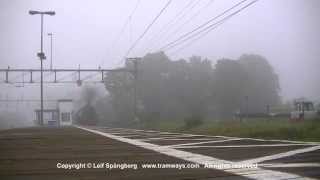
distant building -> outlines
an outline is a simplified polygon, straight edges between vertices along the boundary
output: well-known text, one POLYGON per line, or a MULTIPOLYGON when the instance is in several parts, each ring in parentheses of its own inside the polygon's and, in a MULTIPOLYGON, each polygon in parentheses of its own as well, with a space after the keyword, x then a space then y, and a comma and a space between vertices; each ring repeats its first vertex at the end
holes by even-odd
POLYGON ((297 100, 294 103, 294 109, 291 113, 291 119, 311 119, 317 117, 317 111, 314 107, 314 106, 313 102, 309 101, 299 100, 301 101, 297 100))
POLYGON ((57 101, 56 108, 54 109, 44 109, 43 112, 43 122, 40 121, 41 117, 41 111, 40 109, 36 109, 35 111, 36 115, 35 123, 38 125, 51 126, 65 126, 72 125, 73 119, 72 120, 73 107, 73 103, 72 99, 61 99, 57 101))

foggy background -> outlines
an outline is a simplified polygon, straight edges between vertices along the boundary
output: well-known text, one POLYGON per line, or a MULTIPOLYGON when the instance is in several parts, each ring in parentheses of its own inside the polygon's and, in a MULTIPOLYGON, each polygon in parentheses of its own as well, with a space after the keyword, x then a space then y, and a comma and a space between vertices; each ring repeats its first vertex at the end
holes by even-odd
MULTIPOLYGON (((28 10, 55 10, 56 16, 44 16, 44 51, 47 57, 44 63, 45 68, 49 68, 50 63, 50 40, 46 33, 53 33, 53 68, 78 68, 79 63, 84 68, 115 68, 124 64, 123 58, 128 49, 167 2, 166 0, 137 0, 97 1, 71 0, 67 1, 57 0, 0 0, 0 68, 40 68, 40 62, 36 55, 40 48, 40 16, 32 16, 28 15, 28 10), (123 26, 134 9, 136 10, 122 32, 123 26)), ((195 55, 210 59, 213 65, 217 59, 224 57, 234 59, 245 53, 253 53, 263 55, 274 68, 280 79, 281 95, 283 100, 305 97, 311 100, 320 100, 320 45, 320 23, 319 18, 320 12, 320 2, 316 0, 261 0, 196 42, 180 51, 175 51, 181 47, 164 52, 172 59, 188 58, 195 55)), ((128 57, 144 56, 147 52, 156 52, 162 46, 191 30, 238 2, 231 0, 226 1, 222 0, 174 0, 128 57), (166 24, 185 6, 191 1, 194 5, 183 18, 172 25, 171 33, 164 37, 155 38, 166 24), (180 25, 184 23, 196 14, 198 15, 177 30, 180 25)), ((10 85, 1 84, 0 99, 5 99, 7 95, 11 99, 23 98, 28 99, 39 99, 40 89, 38 84, 34 85, 27 84, 21 88, 10 85)), ((44 98, 51 99, 77 97, 81 90, 76 84, 70 85, 60 84, 52 85, 44 84, 44 98)), ((18 107, 11 103, 10 111, 26 111, 33 118, 33 109, 38 107, 38 105, 18 107)), ((1 82, 5 78, 5 74, 0 74, 1 82)), ((7 105, 2 103, 0 107, 5 109, 7 105)), ((105 88, 100 83, 99 88, 105 88)))

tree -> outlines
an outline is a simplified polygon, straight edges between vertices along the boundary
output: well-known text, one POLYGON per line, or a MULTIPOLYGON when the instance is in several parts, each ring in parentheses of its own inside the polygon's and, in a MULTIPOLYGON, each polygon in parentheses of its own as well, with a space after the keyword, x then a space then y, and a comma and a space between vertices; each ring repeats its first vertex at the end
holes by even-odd
POLYGON ((280 89, 278 78, 272 67, 264 57, 257 55, 242 55, 238 60, 222 59, 218 61, 215 67, 213 78, 214 84, 213 90, 214 96, 214 102, 216 106, 217 113, 222 117, 231 117, 235 112, 239 111, 243 113, 265 113, 268 106, 273 106, 280 103, 279 91, 280 89))
POLYGON ((251 54, 245 54, 240 57, 238 61, 244 69, 248 77, 246 87, 245 94, 248 98, 249 112, 256 113, 261 113, 266 112, 266 106, 272 106, 280 104, 280 98, 279 94, 280 88, 278 77, 275 73, 272 67, 265 58, 259 55, 251 54))
POLYGON ((77 112, 75 118, 76 116, 76 122, 82 125, 97 125, 98 121, 98 116, 93 106, 92 106, 88 104, 83 107, 77 112))
POLYGON ((230 117, 237 111, 239 111, 244 95, 245 88, 247 83, 247 75, 244 70, 242 66, 240 65, 238 61, 227 59, 218 60, 214 70, 213 81, 214 86, 213 89, 213 100, 216 108, 216 112, 218 117, 230 117))
POLYGON ((95 103, 98 98, 99 98, 97 89, 93 87, 89 86, 85 86, 82 90, 81 95, 81 101, 83 101, 83 103, 87 105, 91 105, 91 106, 95 103))
POLYGON ((76 122, 83 125, 97 125, 99 118, 94 107, 95 103, 99 97, 99 94, 96 88, 93 87, 85 86, 82 90, 80 99, 79 105, 80 106, 79 110, 76 112, 75 117, 76 122))
POLYGON ((110 72, 106 74, 105 81, 105 87, 109 94, 110 98, 110 103, 111 103, 114 110, 114 115, 115 117, 118 121, 117 125, 126 125, 130 124, 130 120, 133 119, 133 79, 131 75, 129 73, 125 72, 120 72, 112 73, 114 72, 110 72))
POLYGON ((170 91, 170 87, 167 86, 170 78, 170 74, 169 70, 171 61, 163 52, 156 52, 158 53, 147 54, 139 63, 139 68, 137 84, 138 90, 138 98, 140 102, 144 108, 142 111, 144 118, 142 119, 150 119, 157 120, 169 117, 166 115, 170 114, 170 110, 167 105, 171 103, 173 99, 171 101, 170 91))
MULTIPOLYGON (((174 120, 176 119, 181 120, 186 119, 193 124, 195 119, 203 119, 213 114, 223 118, 231 117, 237 111, 245 111, 246 105, 250 105, 250 112, 253 113, 264 111, 267 105, 271 106, 275 104, 280 100, 278 95, 279 87, 278 79, 271 66, 266 59, 258 55, 242 55, 239 60, 223 59, 218 60, 213 70, 209 60, 196 56, 192 56, 188 60, 182 59, 176 61, 172 61, 162 52, 157 52, 148 54, 138 61, 138 68, 137 79, 133 79, 133 75, 129 72, 111 72, 106 75, 105 80, 105 86, 109 94, 112 107, 115 113, 115 117, 118 121, 119 125, 128 125, 133 124, 134 98, 134 83, 136 83, 137 91, 137 99, 138 108, 137 115, 142 122, 150 121, 174 120)), ((129 60, 125 65, 126 69, 133 70, 133 64, 129 60)))
POLYGON ((203 60, 200 56, 192 56, 189 60, 189 62, 186 67, 186 76, 182 79, 178 80, 185 82, 184 89, 178 93, 184 95, 181 99, 181 104, 185 104, 186 110, 190 116, 195 116, 201 118, 205 116, 207 112, 207 108, 211 94, 212 81, 211 81, 213 73, 212 67, 210 61, 206 59, 203 60))

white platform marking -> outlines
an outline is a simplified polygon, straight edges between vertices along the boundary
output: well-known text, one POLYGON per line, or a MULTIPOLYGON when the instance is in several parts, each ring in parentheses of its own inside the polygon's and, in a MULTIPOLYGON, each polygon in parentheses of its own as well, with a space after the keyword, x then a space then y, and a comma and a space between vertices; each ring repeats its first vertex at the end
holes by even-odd
MULTIPOLYGON (((207 164, 235 164, 235 162, 223 160, 208 156, 197 154, 179 150, 174 149, 169 147, 157 145, 131 139, 125 138, 96 130, 94 130, 79 126, 75 126, 75 127, 97 134, 113 139, 130 144, 147 149, 163 154, 184 160, 204 165, 207 164)), ((261 179, 265 180, 270 179, 270 180, 277 179, 312 179, 293 174, 263 169, 259 168, 253 169, 245 169, 218 169, 220 170, 249 178, 254 179, 261 179)))
POLYGON ((181 138, 186 136, 176 135, 172 135, 174 136, 164 136, 154 137, 146 138, 144 139, 155 140, 170 139, 177 138, 181 138))
POLYGON ((259 163, 265 161, 278 159, 291 156, 298 154, 309 152, 317 150, 319 150, 320 148, 319 144, 318 146, 309 147, 295 150, 290 151, 273 155, 266 156, 252 159, 243 161, 240 162, 244 163, 259 163))
POLYGON ((161 141, 159 140, 164 141, 182 141, 180 142, 187 141, 204 141, 213 140, 211 139, 179 139, 181 138, 173 139, 149 139, 146 138, 142 139, 135 139, 138 140, 147 142, 156 141, 161 141))
MULTIPOLYGON (((315 144, 320 145, 320 143, 318 142, 310 142, 300 141, 284 140, 268 139, 251 138, 250 138, 241 138, 245 140, 251 140, 260 141, 269 142, 267 141, 272 142, 277 142, 292 143, 296 143, 311 144, 315 144)), ((213 136, 215 137, 230 138, 238 138, 238 137, 222 136, 213 136)))
MULTIPOLYGON (((239 138, 241 137, 224 136, 221 136, 205 135, 198 134, 182 133, 163 132, 162 131, 148 130, 135 129, 117 128, 112 128, 114 129, 129 130, 134 131, 149 132, 165 134, 173 134, 190 135, 198 136, 213 137, 217 137, 229 139, 229 138, 233 139, 234 138, 239 138)), ((241 139, 253 140, 260 141, 266 141, 275 142, 273 141, 288 143, 299 143, 312 144, 316 144, 320 145, 320 142, 312 142, 300 141, 286 140, 268 139, 250 138, 241 138, 241 139)), ((108 128, 106 127, 101 127, 104 128, 108 128)))
POLYGON ((168 147, 178 147, 182 146, 197 145, 202 144, 213 143, 226 142, 230 141, 234 141, 241 140, 240 138, 233 138, 235 139, 230 139, 216 140, 201 142, 186 143, 182 144, 171 145, 168 147))
POLYGON ((300 167, 320 167, 320 163, 275 163, 273 164, 259 164, 259 166, 265 167, 280 168, 285 168, 300 167))
POLYGON ((254 145, 229 145, 213 146, 215 145, 207 146, 189 146, 181 146, 176 145, 178 146, 173 145, 169 147, 176 148, 181 148, 185 149, 190 148, 243 148, 260 147, 279 147, 296 146, 308 146, 309 144, 308 145, 304 144, 258 144, 254 145))

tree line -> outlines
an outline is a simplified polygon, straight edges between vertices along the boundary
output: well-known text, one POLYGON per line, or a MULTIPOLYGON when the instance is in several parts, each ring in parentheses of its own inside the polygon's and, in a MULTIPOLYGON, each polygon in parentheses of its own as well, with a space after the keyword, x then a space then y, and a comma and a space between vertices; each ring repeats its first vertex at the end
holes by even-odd
POLYGON ((127 61, 123 67, 133 71, 129 72, 110 72, 106 74, 104 85, 108 93, 107 97, 99 98, 94 106, 104 123, 111 123, 124 126, 139 123, 159 121, 186 120, 222 119, 224 120, 231 119, 236 114, 243 114, 266 113, 268 107, 278 105, 280 101, 279 93, 280 89, 278 77, 273 68, 264 57, 254 54, 245 54, 236 59, 232 59, 224 58, 220 59, 213 65, 210 60, 199 56, 193 56, 188 59, 172 60, 163 52, 159 52, 146 54, 138 63, 136 78, 133 76, 134 65, 132 61, 127 61), (134 118, 134 105, 136 102, 136 113, 137 119, 134 118), (134 90, 136 85, 136 95, 134 90))

